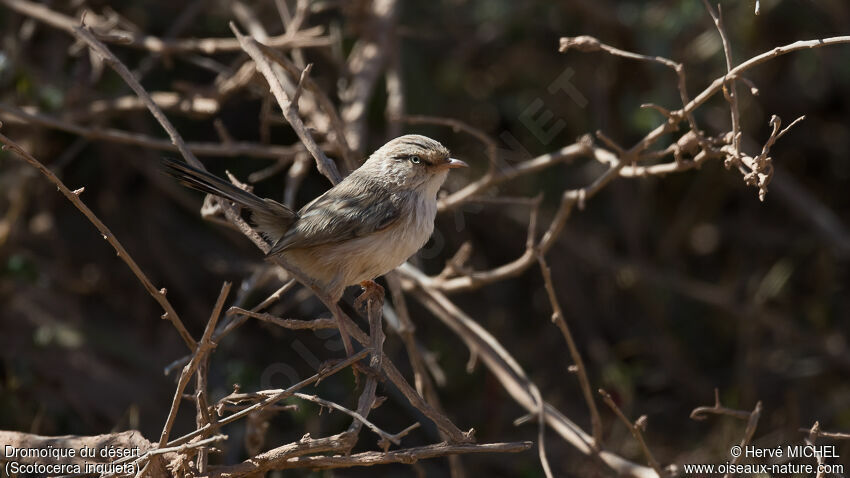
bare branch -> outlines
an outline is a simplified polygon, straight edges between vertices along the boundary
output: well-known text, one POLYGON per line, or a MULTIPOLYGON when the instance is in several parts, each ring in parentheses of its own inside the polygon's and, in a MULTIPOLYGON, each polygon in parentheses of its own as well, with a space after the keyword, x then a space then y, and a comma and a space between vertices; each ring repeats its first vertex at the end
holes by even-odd
POLYGON ((135 92, 166 131, 174 144, 189 164, 198 167, 204 167, 188 148, 182 138, 150 96, 123 63, 104 45, 93 35, 88 27, 73 26, 72 32, 77 38, 84 42, 107 64, 116 71, 135 92))
MULTIPOLYGON (((178 151, 177 147, 170 141, 151 137, 146 135, 108 128, 88 128, 41 114, 28 112, 0 103, 0 118, 11 123, 19 123, 42 126, 71 133, 90 140, 99 140, 142 147, 162 151, 178 151)), ((300 144, 292 146, 266 145, 254 143, 234 141, 228 144, 193 142, 186 142, 187 149, 198 156, 215 156, 226 157, 249 156, 257 158, 291 160, 296 153, 304 149, 300 144)))
POLYGON ((274 324, 287 329, 299 330, 308 329, 313 330, 335 328, 336 324, 335 320, 323 318, 310 320, 285 319, 264 313, 259 313, 247 310, 237 307, 232 307, 227 311, 228 315, 235 314, 258 319, 267 322, 274 324))
POLYGON ((159 448, 165 447, 168 442, 168 438, 175 420, 184 391, 191 377, 195 372, 201 362, 205 357, 216 345, 211 340, 212 334, 220 317, 224 302, 230 290, 231 283, 225 282, 222 288, 202 337, 190 362, 184 367, 178 382, 177 388, 173 397, 171 407, 159 441, 159 448))
POLYGON ((334 468, 344 468, 356 466, 371 466, 381 464, 397 463, 412 464, 419 460, 459 454, 476 453, 513 453, 525 451, 532 446, 532 442, 514 442, 512 443, 471 444, 449 444, 443 443, 427 446, 387 452, 366 452, 345 456, 338 455, 332 456, 320 456, 298 457, 290 459, 282 466, 283 469, 294 468, 329 469, 334 468))
MULTIPOLYGON (((239 42, 231 38, 216 38, 165 40, 156 37, 118 29, 112 29, 106 34, 98 34, 99 40, 107 42, 162 54, 197 52, 208 54, 232 52, 241 50, 239 42)), ((29 16, 61 30, 71 33, 79 24, 78 20, 56 12, 44 5, 24 0, 0 0, 1 3, 21 14, 29 16)), ((324 32, 320 26, 309 29, 300 30, 297 35, 286 34, 269 38, 266 44, 279 49, 329 46, 330 38, 319 36, 324 32)), ((91 13, 87 17, 97 27, 105 21, 91 13)))
POLYGON ((58 188, 63 195, 96 227, 103 237, 113 247, 120 258, 126 264, 148 292, 160 305, 165 312, 162 317, 171 321, 183 340, 190 349, 194 349, 196 344, 173 307, 166 297, 166 289, 157 289, 128 252, 109 229, 80 198, 83 188, 72 191, 50 170, 20 146, 4 135, 0 134, 0 142, 4 143, 3 149, 12 151, 36 169, 58 188))
POLYGON ((290 396, 297 391, 320 380, 321 379, 334 374, 346 368, 352 364, 362 359, 370 353, 370 349, 364 349, 356 353, 330 367, 321 370, 312 376, 297 383, 284 390, 278 390, 270 392, 265 399, 245 409, 231 415, 225 417, 204 427, 170 441, 167 445, 174 446, 189 442, 192 439, 198 436, 207 436, 220 427, 243 418, 249 414, 267 407, 277 402, 290 396))
MULTIPOLYGON (((741 135, 739 103, 736 83, 734 79, 729 80, 728 98, 731 105, 732 135, 734 148, 736 158, 740 153, 740 143, 741 135)), ((707 0, 702 0, 704 5, 714 22, 720 36, 722 42, 727 69, 727 73, 731 71, 733 64, 731 48, 723 23, 721 6, 719 3, 717 12, 716 13, 707 0)))
POLYGON ((665 477, 666 475, 650 450, 643 437, 642 431, 645 427, 647 420, 646 415, 642 416, 633 424, 616 404, 608 392, 600 388, 599 392, 602 396, 604 401, 627 427, 634 438, 639 444, 649 464, 655 471, 659 478, 665 477))
POLYGON ((575 371, 586 402, 591 415, 591 423, 595 446, 602 447, 602 422, 593 395, 584 362, 579 352, 574 339, 564 316, 557 297, 549 268, 542 253, 538 254, 537 258, 539 263, 545 286, 553 311, 551 319, 556 324, 563 334, 575 367, 575 371))
POLYGON ((715 402, 713 406, 703 406, 695 408, 690 414, 690 418, 696 420, 704 420, 710 414, 731 416, 738 419, 747 420, 750 416, 750 412, 731 409, 722 406, 719 397, 719 390, 715 387, 715 402))
POLYGON ((361 422, 383 439, 400 446, 400 439, 407 435, 412 430, 419 427, 419 423, 414 424, 402 431, 396 434, 391 434, 386 432, 375 425, 359 413, 348 409, 334 402, 322 399, 314 395, 309 395, 301 393, 294 393, 295 397, 318 404, 322 406, 340 411, 348 415, 361 422))
POLYGON ((253 38, 242 35, 232 22, 231 29, 239 41, 246 53, 248 53, 257 65, 258 70, 264 75, 285 117, 310 153, 315 157, 318 170, 334 184, 340 181, 341 177, 335 165, 324 153, 317 144, 299 116, 273 69, 253 38))

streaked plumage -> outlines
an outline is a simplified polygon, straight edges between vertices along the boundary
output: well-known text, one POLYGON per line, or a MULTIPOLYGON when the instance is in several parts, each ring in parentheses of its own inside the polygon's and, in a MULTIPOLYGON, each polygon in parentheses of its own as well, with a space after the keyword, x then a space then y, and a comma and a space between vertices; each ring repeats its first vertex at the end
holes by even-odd
POLYGON ((465 166, 463 162, 449 157, 449 151, 435 140, 419 135, 405 135, 390 141, 371 155, 364 164, 339 183, 296 212, 273 200, 260 198, 213 175, 173 160, 164 160, 165 170, 187 186, 228 199, 251 211, 251 218, 258 228, 273 244, 269 255, 279 254, 319 282, 334 300, 338 300, 346 287, 374 279, 399 266, 424 245, 432 234, 436 212, 436 195, 446 178, 448 169, 465 166))

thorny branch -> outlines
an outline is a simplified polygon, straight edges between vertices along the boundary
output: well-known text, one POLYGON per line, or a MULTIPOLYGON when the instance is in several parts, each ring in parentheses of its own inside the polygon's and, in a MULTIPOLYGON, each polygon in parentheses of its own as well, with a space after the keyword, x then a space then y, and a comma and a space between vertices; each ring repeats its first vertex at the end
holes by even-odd
MULTIPOLYGON (((1 134, 0 141, 44 174, 100 231, 163 309, 193 354, 176 362, 183 366, 170 412, 157 446, 136 461, 150 472, 153 457, 169 453, 198 453, 197 469, 212 476, 244 476, 273 469, 366 466, 383 463, 412 463, 420 459, 476 452, 516 452, 530 448, 530 443, 471 444, 473 431, 462 432, 441 412, 436 391, 427 376, 404 301, 406 291, 450 327, 487 366, 516 401, 584 454, 593 455, 622 476, 664 476, 642 435, 643 417, 632 424, 606 393, 603 399, 629 428, 643 450, 651 467, 637 465, 603 448, 601 422, 590 388, 590 379, 557 300, 545 257, 573 212, 618 177, 658 176, 694 169, 709 160, 723 159, 726 166, 738 168, 747 184, 757 186, 762 200, 773 175, 771 148, 802 116, 783 129, 777 116, 770 120, 771 134, 757 155, 742 153, 740 115, 735 84, 752 67, 792 51, 850 42, 848 36, 798 42, 771 50, 734 66, 721 14, 704 1, 723 42, 727 71, 691 100, 685 88, 685 66, 672 60, 625 51, 588 36, 562 38, 560 50, 602 51, 620 57, 661 64, 675 71, 682 108, 672 110, 649 104, 667 119, 630 148, 621 147, 603 132, 596 133, 604 148, 587 136, 556 151, 499 170, 497 143, 483 132, 455 119, 415 116, 393 117, 397 121, 438 124, 472 135, 485 146, 489 167, 483 176, 439 200, 439 211, 447 211, 481 199, 486 192, 519 177, 539 173, 558 164, 588 157, 605 165, 607 170, 585 187, 564 191, 552 221, 539 232, 533 212, 525 251, 515 260, 491 270, 475 271, 466 264, 471 246, 463 248, 441 274, 430 277, 408 264, 399 269, 400 283, 390 287, 402 327, 400 332, 414 369, 416 387, 411 387, 384 352, 381 304, 369 304, 370 334, 366 334, 305 276, 281 260, 275 261, 326 303, 335 319, 287 320, 260 312, 295 285, 294 278, 253 310, 232 306, 226 315, 238 317, 217 327, 230 284, 224 286, 199 343, 194 341, 161 290, 157 291, 119 242, 79 198, 83 188, 73 192, 25 150, 1 134), (591 415, 592 437, 543 400, 539 390, 507 350, 446 296, 519 276, 536 263, 540 265, 556 323, 563 333, 591 415), (287 389, 231 394, 210 407, 206 393, 206 362, 217 340, 250 317, 292 330, 338 327, 365 348, 287 389), (232 466, 207 466, 206 447, 227 437, 214 434, 221 427, 262 410, 270 410, 291 395, 348 413, 353 419, 347 431, 321 438, 304 437, 232 466), (380 429, 367 415, 375 406, 379 374, 397 387, 410 403, 436 424, 447 443, 388 451, 419 423, 394 435, 380 429), (299 390, 368 358, 370 368, 355 411, 299 390), (720 91, 730 100, 732 131, 710 135, 698 129, 692 113, 720 91), (197 429, 168 441, 184 390, 196 372, 197 429), (363 424, 382 437, 382 451, 349 453, 363 424), (662 137, 675 131, 683 121, 690 128, 669 146, 659 150, 651 149, 662 137)), ((313 79, 300 49, 331 45, 321 27, 304 28, 309 2, 298 0, 294 16, 283 0, 274 2, 287 29, 283 35, 260 37, 262 44, 231 26, 236 38, 181 39, 158 38, 118 28, 107 20, 88 11, 83 24, 44 5, 22 0, 0 0, 13 10, 71 34, 116 71, 137 95, 93 104, 68 120, 53 119, 36 110, 0 105, 0 112, 6 120, 67 131, 88 139, 114 141, 159 150, 178 150, 189 163, 203 167, 194 155, 249 156, 276 159, 278 169, 292 163, 288 176, 295 186, 307 169, 297 170, 295 156, 309 151, 319 171, 334 184, 342 178, 326 151, 337 153, 350 171, 365 146, 366 109, 381 71, 388 68, 389 43, 395 26, 396 5, 393 0, 375 0, 369 13, 371 29, 356 44, 347 62, 350 81, 343 91, 341 113, 313 79), (221 143, 185 143, 161 110, 209 116, 217 112, 221 99, 236 90, 249 88, 258 71, 265 79, 286 120, 301 140, 291 147, 237 142, 220 126, 221 143), (176 92, 147 93, 128 69, 103 42, 160 53, 167 62, 170 56, 245 51, 252 59, 219 76, 213 93, 186 101, 176 92), (123 131, 76 124, 99 113, 137 110, 145 105, 170 136, 171 142, 123 131), (299 111, 307 92, 316 106, 299 111), (279 50, 291 48, 292 61, 279 50), (287 91, 284 82, 295 84, 295 91, 287 91), (317 131, 327 143, 315 141, 317 131), (292 78, 281 78, 279 67, 292 78)), ((761 411, 760 401, 751 413, 723 408, 716 393, 715 406, 695 408, 691 416, 697 420, 708 414, 722 414, 748 420, 742 447, 751 442, 761 411)), ((269 247, 230 205, 219 203, 223 215, 265 251, 269 247)), ((809 432, 812 444, 817 437, 847 438, 843 435, 820 432, 817 423, 809 432)), ((247 6, 239 4, 248 20, 252 14, 247 6)), ((541 459, 549 475, 541 440, 541 459)), ((274 116, 269 105, 264 116, 274 116)))
POLYGON ((103 237, 115 250, 118 256, 124 261, 151 296, 160 304, 164 311, 163 318, 170 320, 188 347, 192 350, 197 346, 176 311, 166 297, 166 289, 157 289, 128 252, 109 229, 79 197, 84 191, 84 187, 72 191, 49 169, 19 145, 4 135, 0 134, 0 142, 4 143, 3 149, 12 151, 36 169, 58 188, 61 193, 96 227, 103 237))

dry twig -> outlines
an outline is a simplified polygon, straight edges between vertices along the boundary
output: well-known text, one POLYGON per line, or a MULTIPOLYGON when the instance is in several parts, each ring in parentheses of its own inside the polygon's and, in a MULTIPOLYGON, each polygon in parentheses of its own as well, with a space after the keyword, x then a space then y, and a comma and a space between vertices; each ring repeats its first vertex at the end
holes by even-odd
POLYGON ((50 170, 16 143, 4 135, 0 134, 0 142, 4 143, 3 149, 12 151, 36 169, 58 188, 61 193, 96 227, 103 237, 115 250, 117 254, 127 265, 148 292, 160 305, 164 311, 163 318, 170 320, 189 349, 194 349, 196 344, 173 307, 166 297, 166 289, 157 289, 128 252, 109 229, 79 197, 83 193, 84 187, 72 191, 50 170))
POLYGON ((324 153, 317 144, 299 116, 294 103, 290 100, 281 83, 265 56, 260 49, 257 42, 253 38, 242 35, 232 22, 231 29, 245 51, 249 54, 256 64, 259 72, 265 77, 285 117, 310 153, 315 158, 318 170, 334 184, 340 181, 341 177, 335 165, 324 153))
POLYGON ((224 302, 230 290, 231 284, 226 282, 222 287, 219 297, 215 305, 202 337, 190 362, 184 367, 178 382, 177 388, 173 397, 171 407, 159 441, 159 448, 165 447, 168 442, 169 435, 175 420, 184 391, 191 377, 195 372, 200 364, 215 346, 211 340, 212 334, 220 317, 224 302))
POLYGON ((538 254, 538 260, 546 289, 553 311, 551 319, 556 324, 563 334, 573 361, 574 365, 570 367, 578 377, 580 386, 591 415, 591 424, 595 447, 602 447, 602 423, 592 392, 585 365, 562 311, 556 293, 550 270, 542 254, 538 254))
POLYGON ((644 414, 633 423, 628 419, 612 398, 609 393, 600 388, 599 392, 605 402, 626 426, 634 438, 640 446, 649 464, 655 471, 658 477, 662 478, 666 476, 660 465, 654 457, 643 436, 647 421, 647 418, 644 414))

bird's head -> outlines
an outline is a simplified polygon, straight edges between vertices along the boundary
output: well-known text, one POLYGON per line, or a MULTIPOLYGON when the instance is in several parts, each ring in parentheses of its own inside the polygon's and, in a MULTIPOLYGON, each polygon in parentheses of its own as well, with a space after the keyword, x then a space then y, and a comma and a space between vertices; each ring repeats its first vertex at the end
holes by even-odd
POLYGON ((407 189, 421 189, 425 192, 432 192, 434 196, 445 180, 449 169, 469 166, 465 162, 450 157, 449 151, 440 143, 430 138, 419 135, 404 135, 390 141, 373 153, 361 168, 366 173, 375 175, 377 179, 381 179, 407 189))

